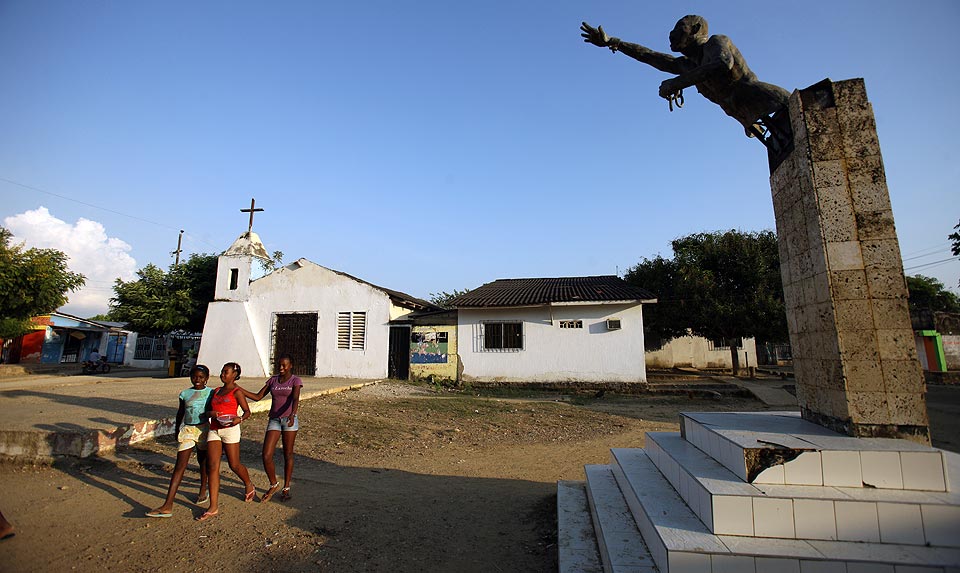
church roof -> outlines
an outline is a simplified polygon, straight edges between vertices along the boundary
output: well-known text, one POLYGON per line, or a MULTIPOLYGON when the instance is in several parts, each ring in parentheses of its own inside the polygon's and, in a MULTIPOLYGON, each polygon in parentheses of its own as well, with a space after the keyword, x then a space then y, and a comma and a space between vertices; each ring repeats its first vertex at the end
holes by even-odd
POLYGON ((537 306, 554 303, 625 302, 656 302, 656 296, 645 289, 630 284, 615 275, 600 276, 543 278, 499 279, 461 295, 450 301, 450 306, 460 308, 537 306))
POLYGON ((227 256, 251 256, 269 261, 270 257, 256 232, 248 231, 240 235, 228 249, 223 254, 227 256))
POLYGON ((389 296, 394 303, 400 306, 414 310, 442 310, 440 307, 430 302, 399 291, 379 286, 351 275, 347 273, 319 265, 305 258, 301 258, 293 264, 301 264, 305 262, 324 268, 334 273, 369 286, 382 292, 389 296))

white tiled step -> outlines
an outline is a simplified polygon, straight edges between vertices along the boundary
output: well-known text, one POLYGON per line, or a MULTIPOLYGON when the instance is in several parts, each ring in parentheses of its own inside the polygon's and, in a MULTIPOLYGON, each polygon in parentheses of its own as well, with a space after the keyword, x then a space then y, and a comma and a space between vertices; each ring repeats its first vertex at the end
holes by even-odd
POLYGON ((711 532, 720 535, 735 535, 780 538, 877 542, 960 547, 960 536, 955 532, 960 525, 960 492, 923 492, 919 491, 752 484, 745 483, 726 468, 682 438, 679 433, 649 432, 646 438, 646 453, 685 502, 711 532))
POLYGON ((612 449, 612 469, 622 492, 656 564, 663 573, 742 571, 750 573, 794 571, 805 573, 809 571, 940 571, 960 567, 960 550, 952 548, 870 543, 860 543, 714 535, 687 506, 642 449, 612 449))
POLYGON ((559 573, 601 573, 603 569, 599 555, 584 483, 579 481, 559 481, 557 489, 558 549, 559 573))
POLYGON ((586 465, 585 469, 587 484, 587 493, 601 558, 605 571, 613 573, 656 573, 656 567, 609 466, 601 465, 586 465))
POLYGON ((798 412, 749 412, 745 413, 681 413, 681 429, 685 439, 714 458, 745 482, 786 485, 818 485, 947 492, 947 472, 940 450, 908 441, 882 438, 858 438, 842 435, 802 419, 798 412), (796 456, 784 463, 775 464, 751 476, 749 460, 783 453, 796 456))

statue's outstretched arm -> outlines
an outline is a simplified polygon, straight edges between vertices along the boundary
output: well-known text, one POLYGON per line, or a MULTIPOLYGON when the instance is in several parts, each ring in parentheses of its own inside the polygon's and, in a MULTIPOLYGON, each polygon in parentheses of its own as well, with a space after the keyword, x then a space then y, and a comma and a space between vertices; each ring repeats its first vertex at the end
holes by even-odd
POLYGON ((641 45, 622 41, 618 38, 608 36, 601 26, 594 28, 584 21, 581 26, 581 35, 585 42, 601 47, 606 47, 615 52, 620 51, 634 59, 667 73, 680 74, 690 69, 688 61, 684 58, 676 58, 670 55, 654 51, 641 45))
POLYGON ((680 73, 677 77, 662 81, 660 88, 660 96, 666 98, 684 89, 695 85, 716 75, 727 73, 728 68, 721 62, 715 62, 695 67, 685 72, 680 73))
POLYGON ((679 72, 677 77, 666 80, 660 85, 660 96, 666 98, 677 93, 681 90, 715 78, 729 77, 736 63, 734 52, 728 39, 724 36, 714 36, 704 45, 704 57, 701 65, 693 65, 689 60, 685 60, 690 66, 686 69, 679 72))

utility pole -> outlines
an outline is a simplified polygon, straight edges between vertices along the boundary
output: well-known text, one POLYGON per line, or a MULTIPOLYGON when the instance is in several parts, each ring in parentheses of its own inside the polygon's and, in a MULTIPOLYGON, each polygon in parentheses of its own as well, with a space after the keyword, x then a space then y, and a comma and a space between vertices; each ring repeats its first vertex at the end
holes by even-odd
POLYGON ((177 249, 174 251, 175 257, 175 267, 178 267, 180 258, 180 255, 182 251, 181 247, 182 243, 182 237, 185 230, 180 230, 179 232, 177 249))

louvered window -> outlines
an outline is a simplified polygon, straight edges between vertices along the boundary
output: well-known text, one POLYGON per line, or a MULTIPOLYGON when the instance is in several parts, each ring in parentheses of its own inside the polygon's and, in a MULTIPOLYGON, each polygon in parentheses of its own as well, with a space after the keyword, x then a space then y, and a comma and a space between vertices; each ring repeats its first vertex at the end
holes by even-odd
POLYGON ((339 312, 337 318, 337 348, 351 350, 364 350, 365 346, 366 320, 366 313, 361 311, 353 312, 339 312))

